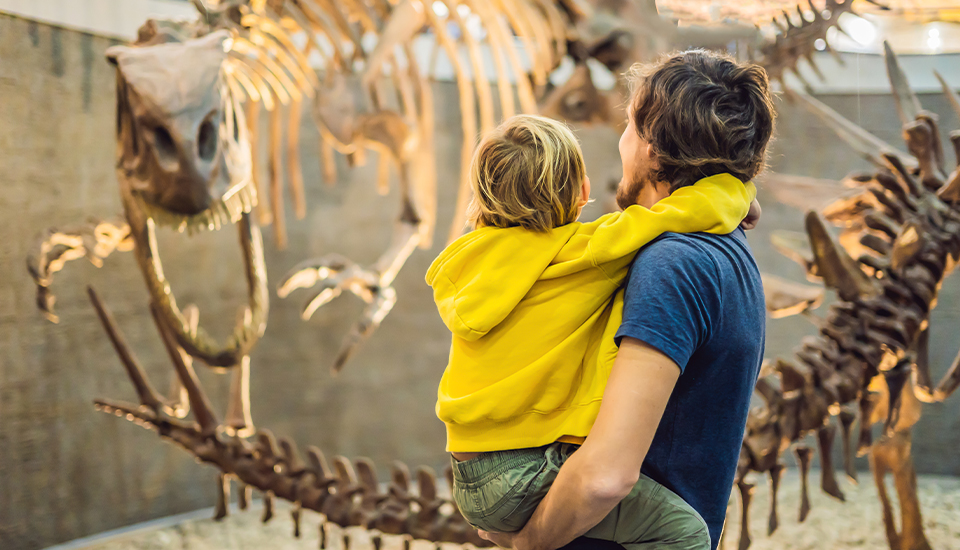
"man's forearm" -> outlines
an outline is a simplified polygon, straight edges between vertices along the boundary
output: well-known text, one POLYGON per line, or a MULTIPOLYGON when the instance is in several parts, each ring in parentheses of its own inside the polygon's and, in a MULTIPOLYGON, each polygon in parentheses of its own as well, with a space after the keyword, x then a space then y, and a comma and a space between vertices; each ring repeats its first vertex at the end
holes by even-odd
POLYGON ((622 342, 607 385, 597 419, 586 441, 561 467, 555 481, 533 516, 513 542, 518 550, 553 550, 584 534, 606 517, 633 488, 639 478, 641 466, 680 373, 678 365, 661 352, 635 339, 625 337, 622 342))
POLYGON ((635 481, 614 479, 595 469, 596 462, 591 463, 589 456, 581 449, 573 454, 560 470, 550 490, 518 537, 516 548, 523 550, 553 550, 565 545, 584 534, 606 517, 629 492, 635 481))

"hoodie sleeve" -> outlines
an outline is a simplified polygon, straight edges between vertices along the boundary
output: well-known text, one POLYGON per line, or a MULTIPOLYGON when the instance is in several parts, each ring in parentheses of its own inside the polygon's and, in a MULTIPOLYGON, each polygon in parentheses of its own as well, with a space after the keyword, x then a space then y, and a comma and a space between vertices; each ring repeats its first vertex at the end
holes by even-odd
POLYGON ((622 212, 604 216, 592 223, 583 224, 577 233, 557 256, 555 266, 566 263, 588 262, 602 271, 613 281, 618 283, 625 278, 630 263, 639 249, 665 232, 689 233, 698 231, 724 235, 735 230, 747 214, 751 203, 756 196, 756 188, 752 182, 743 183, 729 174, 719 174, 701 180, 691 186, 682 187, 649 209, 637 205, 631 206, 622 212))

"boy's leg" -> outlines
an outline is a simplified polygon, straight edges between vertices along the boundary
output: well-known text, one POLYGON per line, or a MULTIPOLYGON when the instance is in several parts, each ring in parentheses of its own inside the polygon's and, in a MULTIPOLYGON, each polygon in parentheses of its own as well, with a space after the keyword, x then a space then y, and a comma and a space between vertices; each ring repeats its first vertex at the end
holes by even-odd
POLYGON ((699 514, 676 494, 642 474, 633 491, 605 518, 583 536, 614 541, 630 550, 668 549, 673 550, 710 550, 711 544, 708 527, 699 514))
POLYGON ((561 457, 560 448, 576 446, 556 443, 544 447, 485 453, 465 462, 452 461, 454 476, 453 497, 461 513, 468 522, 475 527, 490 531, 503 532, 518 532, 527 522, 546 493, 566 456, 561 457))

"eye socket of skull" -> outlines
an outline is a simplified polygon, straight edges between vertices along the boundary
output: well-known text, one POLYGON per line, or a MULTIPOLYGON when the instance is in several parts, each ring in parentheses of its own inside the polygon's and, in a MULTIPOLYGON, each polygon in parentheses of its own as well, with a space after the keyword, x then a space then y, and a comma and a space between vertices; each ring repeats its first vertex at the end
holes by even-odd
POLYGON ((609 37, 594 46, 590 52, 590 56, 597 60, 611 71, 617 72, 623 69, 631 55, 634 48, 635 41, 634 36, 627 32, 618 30, 613 32, 609 37))
POLYGON ((197 138, 197 151, 199 158, 205 161, 210 161, 215 157, 218 147, 218 136, 219 114, 216 110, 209 113, 200 126, 197 138))
POLYGON ((148 138, 152 143, 158 161, 162 168, 167 171, 174 171, 178 169, 179 165, 179 156, 175 142, 169 131, 163 125, 156 125, 149 129, 147 133, 148 138))

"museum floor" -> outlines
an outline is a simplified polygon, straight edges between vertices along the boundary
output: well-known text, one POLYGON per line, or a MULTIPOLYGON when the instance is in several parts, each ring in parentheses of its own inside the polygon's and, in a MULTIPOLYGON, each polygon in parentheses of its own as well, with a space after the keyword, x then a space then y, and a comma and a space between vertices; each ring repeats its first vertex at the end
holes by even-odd
MULTIPOLYGON (((842 482, 848 503, 838 502, 820 492, 817 486, 819 471, 811 471, 811 491, 812 511, 803 525, 796 522, 799 499, 799 479, 796 470, 788 470, 784 475, 779 498, 780 527, 773 537, 765 536, 768 510, 768 490, 759 484, 751 512, 754 541, 751 550, 834 550, 886 548, 877 491, 867 472, 861 472, 861 483, 856 486, 842 482)), ((209 514, 197 515, 174 523, 162 522, 149 527, 135 528, 99 539, 88 539, 87 543, 61 545, 48 550, 212 550, 216 549, 249 550, 266 548, 293 550, 318 548, 318 515, 306 513, 302 525, 304 533, 300 539, 293 538, 288 503, 278 502, 275 519, 266 525, 259 523, 259 503, 250 511, 233 514, 221 523, 209 519, 209 514)), ((933 549, 960 548, 960 478, 921 475, 918 482, 925 529, 933 549)), ((350 530, 350 549, 370 548, 366 533, 360 530, 350 530)), ((329 549, 342 550, 342 530, 331 525, 329 549)), ((733 520, 730 524, 726 549, 735 548, 740 525, 733 520)), ((384 549, 401 549, 400 538, 384 537, 384 549)), ((432 544, 421 540, 412 545, 412 550, 433 550, 432 544)), ((739 513, 738 508, 730 511, 733 518, 739 513)))

